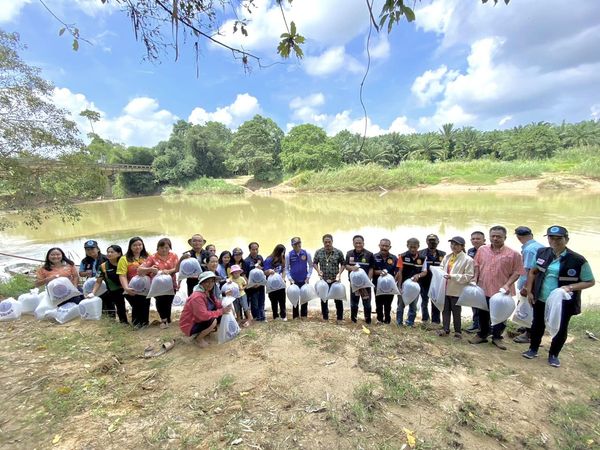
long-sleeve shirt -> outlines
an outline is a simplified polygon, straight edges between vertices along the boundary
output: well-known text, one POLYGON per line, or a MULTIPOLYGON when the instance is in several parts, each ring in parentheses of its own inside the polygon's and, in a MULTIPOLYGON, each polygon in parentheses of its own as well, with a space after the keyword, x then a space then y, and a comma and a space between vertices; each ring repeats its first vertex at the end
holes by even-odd
POLYGON ((193 327, 195 324, 218 318, 223 314, 222 302, 216 298, 212 292, 208 293, 203 290, 195 290, 188 299, 184 306, 183 310, 180 317, 179 324, 180 328, 185 335, 189 336, 193 327))
POLYGON ((303 282, 312 275, 313 267, 311 254, 302 248, 298 253, 293 249, 286 254, 285 265, 287 269, 287 278, 292 282, 303 282))

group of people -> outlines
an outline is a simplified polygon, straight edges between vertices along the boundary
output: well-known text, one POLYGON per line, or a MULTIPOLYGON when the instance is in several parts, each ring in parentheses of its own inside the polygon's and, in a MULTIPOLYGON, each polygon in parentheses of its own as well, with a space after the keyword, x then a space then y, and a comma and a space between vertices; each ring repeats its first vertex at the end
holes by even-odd
MULTIPOLYGON (((198 277, 188 277, 183 288, 188 296, 179 320, 181 331, 201 347, 208 345, 206 337, 216 330, 222 315, 234 310, 243 327, 255 321, 265 322, 265 286, 248 285, 248 276, 253 269, 259 269, 267 277, 277 274, 299 288, 308 283, 314 271, 330 287, 341 279, 346 270, 349 274, 362 268, 372 281, 375 289, 350 289, 350 320, 356 324, 361 302, 366 325, 371 323, 373 292, 377 324, 390 324, 394 295, 377 295, 377 282, 380 277, 392 275, 400 288, 409 279, 420 284, 421 322, 442 325, 438 333, 442 338, 451 334, 451 324, 455 338, 462 338, 461 307, 456 303, 467 285, 476 283, 484 291, 488 307, 491 296, 502 291, 527 298, 533 309, 533 322, 514 342, 530 344, 522 356, 531 359, 536 356, 545 330, 544 313, 545 301, 554 289, 561 288, 572 296, 563 302, 560 330, 552 340, 547 362, 554 367, 560 367, 558 356, 566 340, 568 325, 572 316, 581 313, 581 291, 595 284, 587 259, 566 247, 570 236, 565 228, 557 225, 547 228, 548 247, 536 241, 530 228, 522 225, 513 231, 522 245, 520 253, 506 246, 507 230, 502 226, 493 226, 488 233, 489 245, 484 232, 474 231, 470 237, 471 247, 467 249, 465 239, 459 235, 448 239, 451 251, 447 254, 438 248, 441 239, 435 234, 427 235, 423 250, 417 237, 408 239, 406 251, 398 255, 392 254, 390 239, 380 239, 378 252, 374 253, 364 248, 364 238, 358 234, 352 238, 353 248, 345 253, 334 247, 332 234, 322 236, 323 246, 313 254, 303 248, 301 237, 292 237, 290 251, 279 243, 265 259, 260 255, 258 242, 248 244, 249 255, 245 257, 242 248, 222 251, 218 256, 214 245, 207 245, 202 235, 196 233, 187 241, 191 248, 180 256, 173 252, 169 238, 159 239, 155 253, 149 254, 141 237, 131 237, 125 252, 119 245, 110 245, 103 255, 94 239, 84 243, 86 255, 78 269, 60 248, 51 248, 37 274, 37 286, 45 285, 57 277, 67 277, 78 288, 80 277, 97 278, 90 296, 95 296, 103 281, 108 289, 102 296, 103 312, 128 324, 125 300, 131 305, 131 322, 135 328, 149 325, 150 299, 128 285, 135 276, 170 275, 175 293, 178 288, 176 275, 183 260, 194 257, 202 268, 198 277), (429 298, 433 267, 439 267, 445 275, 445 305, 440 310, 429 298), (235 304, 223 307, 221 301, 224 295, 236 296, 235 304)), ((469 341, 472 345, 490 342, 499 349, 507 350, 502 338, 506 323, 491 325, 489 310, 473 308, 473 322, 465 331, 474 335, 469 341)), ((284 283, 282 288, 268 292, 273 319, 287 321, 286 288, 284 283)), ((414 327, 419 297, 406 306, 398 294, 395 324, 414 327)), ((171 322, 171 312, 174 294, 155 297, 161 328, 167 328, 171 322)), ((308 316, 308 303, 293 305, 292 318, 302 320, 308 316)), ((344 301, 338 298, 334 301, 337 323, 344 321, 344 301)), ((329 301, 320 301, 322 320, 329 321, 329 301)))

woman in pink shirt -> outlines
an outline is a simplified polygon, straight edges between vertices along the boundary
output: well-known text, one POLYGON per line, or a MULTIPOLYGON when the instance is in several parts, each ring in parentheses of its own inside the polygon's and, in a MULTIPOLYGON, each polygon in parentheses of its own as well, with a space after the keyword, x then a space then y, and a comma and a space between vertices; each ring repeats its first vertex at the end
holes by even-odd
MULTIPOLYGON (((174 290, 177 290, 176 278, 175 274, 177 270, 179 259, 175 253, 171 251, 172 247, 170 239, 166 238, 161 238, 157 244, 157 252, 147 258, 145 262, 139 267, 138 272, 141 275, 148 275, 152 278, 159 273, 171 275, 173 282, 174 290)), ((171 310, 174 294, 155 297, 157 310, 161 319, 160 329, 168 328, 168 325, 171 321, 171 310)))

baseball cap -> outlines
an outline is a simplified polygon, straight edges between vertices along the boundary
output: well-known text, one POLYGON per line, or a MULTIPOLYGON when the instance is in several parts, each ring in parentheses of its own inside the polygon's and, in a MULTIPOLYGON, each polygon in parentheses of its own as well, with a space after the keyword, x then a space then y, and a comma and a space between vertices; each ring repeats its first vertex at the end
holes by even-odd
POLYGON ((438 240, 439 242, 439 237, 435 234, 429 234, 428 236, 427 234, 426 240, 432 240, 430 239, 438 240))
POLYGON ((465 239, 459 236, 455 236, 448 241, 450 242, 454 242, 464 246, 466 242, 465 243, 465 239))
POLYGON ((561 226, 554 225, 548 228, 545 236, 553 236, 568 237, 568 230, 565 228, 561 226))
POLYGON ((93 240, 89 240, 84 243, 84 248, 99 248, 98 245, 97 241, 93 240))
POLYGON ((533 234, 531 229, 528 227, 524 226, 520 226, 515 229, 515 234, 518 236, 524 236, 531 235, 533 234))

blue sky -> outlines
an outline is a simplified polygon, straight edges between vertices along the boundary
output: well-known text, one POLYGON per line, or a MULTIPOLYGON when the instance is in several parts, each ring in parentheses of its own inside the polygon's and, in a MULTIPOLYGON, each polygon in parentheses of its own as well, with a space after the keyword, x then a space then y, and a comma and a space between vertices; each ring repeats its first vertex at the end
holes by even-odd
MULTIPOLYGON (((225 50, 203 43, 199 62, 200 74, 196 77, 195 57, 192 45, 181 45, 179 62, 174 61, 174 53, 164 54, 159 64, 144 61, 144 47, 134 39, 130 21, 114 6, 101 5, 100 0, 45 0, 51 9, 65 22, 74 23, 93 45, 81 42, 79 52, 72 51, 69 36, 57 36, 61 26, 37 0, 0 0, 0 28, 19 32, 28 49, 21 54, 27 62, 43 69, 43 76, 55 83, 55 102, 71 112, 85 134, 90 126, 77 114, 86 107, 101 112, 102 120, 94 127, 101 136, 124 144, 152 146, 168 137, 174 120, 183 119, 198 123, 216 119, 234 129, 257 113, 274 119, 285 132, 295 124, 314 123, 333 135, 344 128, 361 133, 365 125, 359 100, 359 87, 367 62, 365 46, 369 22, 364 0, 295 0, 285 13, 288 20, 295 20, 299 32, 307 38, 304 60, 281 60, 276 53, 279 34, 286 30, 279 11, 270 0, 256 0, 248 37, 242 44, 240 34, 231 35, 230 13, 222 17, 222 40, 261 56, 264 64, 280 62, 262 70, 254 64, 250 74, 225 50)), ((503 128, 539 121, 561 122, 600 119, 600 51, 596 50, 600 31, 600 1, 533 0, 483 5, 477 0, 424 0, 417 5, 415 23, 403 22, 390 33, 373 33, 370 45, 372 56, 370 72, 365 83, 364 98, 368 115, 368 135, 376 135, 391 131, 406 133, 435 130, 447 122, 484 129, 503 128)), ((376 2, 375 10, 379 12, 381 1, 376 2)))

